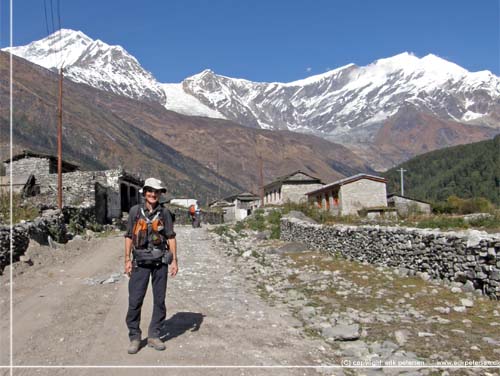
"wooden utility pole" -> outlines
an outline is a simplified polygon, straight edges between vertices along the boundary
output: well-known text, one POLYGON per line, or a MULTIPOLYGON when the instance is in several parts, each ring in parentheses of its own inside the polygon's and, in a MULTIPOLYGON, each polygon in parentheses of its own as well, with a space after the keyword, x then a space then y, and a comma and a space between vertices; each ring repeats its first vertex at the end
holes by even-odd
POLYGON ((404 196, 404 172, 408 171, 406 169, 405 171, 402 167, 400 170, 400 174, 401 178, 400 177, 401 185, 401 196, 404 196))
POLYGON ((59 84, 59 92, 58 115, 58 131, 57 135, 58 139, 57 141, 58 153, 58 206, 61 210, 63 205, 62 192, 62 98, 63 90, 62 92, 63 82, 63 70, 62 65, 60 69, 59 84))
POLYGON ((222 198, 221 197, 221 189, 220 184, 221 186, 219 171, 219 149, 217 149, 217 161, 216 168, 217 174, 218 192, 218 199, 222 198))
POLYGON ((264 190, 263 171, 263 163, 262 156, 263 155, 259 154, 259 165, 260 185, 259 193, 260 197, 260 207, 264 207, 264 190))

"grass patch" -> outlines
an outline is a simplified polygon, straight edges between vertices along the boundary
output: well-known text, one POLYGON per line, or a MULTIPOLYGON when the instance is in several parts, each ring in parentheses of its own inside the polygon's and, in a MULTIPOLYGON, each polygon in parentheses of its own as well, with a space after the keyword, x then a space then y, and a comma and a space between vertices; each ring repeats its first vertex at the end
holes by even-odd
MULTIPOLYGON (((478 204, 472 208, 484 209, 483 212, 492 214, 489 216, 480 217, 466 221, 464 218, 456 215, 445 214, 423 215, 415 214, 401 220, 384 218, 369 221, 370 224, 393 225, 422 228, 431 228, 445 230, 453 230, 474 229, 485 230, 491 232, 500 232, 500 210, 493 211, 490 206, 480 205, 478 204)), ((283 207, 283 214, 286 214, 293 210, 302 212, 303 214, 321 224, 337 224, 360 225, 367 224, 367 220, 361 216, 352 215, 346 216, 336 216, 325 210, 320 209, 314 205, 307 203, 294 203, 288 202, 283 207)), ((471 199, 470 202, 482 202, 480 199, 474 200, 471 199)), ((463 209, 466 214, 472 211, 463 209)))
MULTIPOLYGON (((39 212, 37 208, 25 202, 20 194, 13 194, 12 199, 12 204, 13 214, 12 222, 17 223, 22 220, 31 221, 39 215, 39 212)), ((5 224, 10 224, 10 195, 1 193, 0 196, 0 223, 5 224)))
POLYGON ((476 229, 492 231, 496 232, 500 231, 500 213, 498 212, 489 216, 485 216, 472 219, 466 221, 463 217, 443 214, 428 216, 417 216, 409 218, 400 223, 401 225, 422 228, 431 228, 445 230, 453 230, 476 229))
POLYGON ((315 206, 305 202, 303 203, 299 203, 287 202, 283 208, 283 213, 286 214, 292 211, 299 211, 303 213, 303 214, 319 223, 327 223, 332 222, 337 218, 330 213, 330 212, 320 209, 315 206))

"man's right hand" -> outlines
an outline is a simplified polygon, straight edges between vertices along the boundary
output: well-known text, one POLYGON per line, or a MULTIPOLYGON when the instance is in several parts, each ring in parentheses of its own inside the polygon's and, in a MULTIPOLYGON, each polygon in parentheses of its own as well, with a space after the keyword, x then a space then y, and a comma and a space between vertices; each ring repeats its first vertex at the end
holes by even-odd
POLYGON ((130 277, 132 272, 132 262, 131 260, 127 260, 125 263, 125 275, 126 273, 128 277, 130 277))

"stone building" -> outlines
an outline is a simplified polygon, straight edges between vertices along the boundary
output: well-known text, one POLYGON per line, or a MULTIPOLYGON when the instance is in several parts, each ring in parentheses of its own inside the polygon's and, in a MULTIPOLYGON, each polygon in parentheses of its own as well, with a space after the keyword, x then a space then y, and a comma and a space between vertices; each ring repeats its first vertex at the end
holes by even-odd
POLYGON ((320 179, 307 174, 299 170, 278 178, 272 182, 264 186, 264 205, 281 205, 287 202, 292 202, 297 203, 306 201, 305 193, 322 187, 324 184, 320 179))
POLYGON ((386 179, 381 177, 361 173, 326 185, 320 188, 307 193, 308 202, 313 203, 318 207, 331 212, 335 215, 357 215, 360 210, 365 209, 387 207, 386 186, 386 179))
POLYGON ((242 220, 252 213, 259 205, 259 196, 254 194, 250 192, 242 192, 210 203, 210 208, 214 209, 218 208, 222 209, 224 216, 224 222, 238 221, 242 220))
POLYGON ((387 202, 389 207, 394 207, 400 216, 407 216, 410 214, 431 214, 431 204, 424 201, 418 200, 404 196, 396 194, 391 194, 387 196, 387 202))
MULTIPOLYGON (((77 165, 63 161, 63 173, 62 177, 63 185, 63 206, 88 207, 94 207, 96 220, 100 223, 110 222, 114 218, 120 218, 123 212, 128 212, 129 208, 140 201, 139 189, 144 184, 141 179, 128 173, 121 169, 117 169, 98 171, 81 171, 77 165)), ((12 169, 13 181, 28 176, 32 177, 27 182, 35 187, 34 191, 39 195, 31 198, 36 202, 42 203, 47 206, 57 206, 57 157, 50 155, 25 151, 12 157, 12 161, 8 159, 3 161, 7 177, 12 169)))

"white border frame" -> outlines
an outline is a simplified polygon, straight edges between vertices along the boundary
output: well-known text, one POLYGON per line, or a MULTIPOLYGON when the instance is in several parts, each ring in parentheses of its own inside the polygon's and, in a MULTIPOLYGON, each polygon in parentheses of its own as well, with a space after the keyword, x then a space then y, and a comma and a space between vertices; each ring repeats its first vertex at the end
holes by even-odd
MULTIPOLYGON (((425 366, 379 366, 375 365, 371 366, 333 365, 326 366, 310 365, 297 366, 293 365, 287 366, 282 366, 278 365, 272 366, 232 365, 180 365, 154 366, 140 365, 108 366, 90 365, 86 366, 74 365, 53 366, 33 365, 14 365, 13 348, 13 270, 12 266, 13 262, 13 207, 12 203, 13 199, 12 169, 10 169, 10 266, 9 270, 10 284, 10 337, 9 341, 10 355, 9 353, 10 362, 9 366, 0 366, 0 369, 9 369, 12 376, 14 369, 337 369, 341 368, 358 369, 386 368, 409 369, 460 369, 465 368, 500 369, 500 364, 500 360, 494 361, 486 361, 489 363, 495 362, 499 363, 498 365, 483 366, 479 365, 467 366, 439 366, 435 365, 425 366)), ((12 161, 13 151, 13 55, 11 51, 9 57, 10 66, 9 101, 10 109, 9 113, 10 127, 9 131, 10 141, 10 159, 12 161)), ((13 0, 9 0, 9 33, 9 43, 11 50, 13 46, 13 0)), ((498 14, 500 19, 500 7, 499 5, 498 14)))

